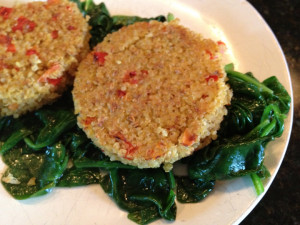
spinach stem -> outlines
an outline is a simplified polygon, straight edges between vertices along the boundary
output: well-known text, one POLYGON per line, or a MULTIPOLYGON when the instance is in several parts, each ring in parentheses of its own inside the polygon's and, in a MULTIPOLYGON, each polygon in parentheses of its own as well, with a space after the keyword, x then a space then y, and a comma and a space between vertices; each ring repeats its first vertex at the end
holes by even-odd
POLYGON ((114 168, 134 169, 138 168, 130 165, 124 164, 123 164, 119 162, 109 161, 99 161, 84 159, 74 160, 74 165, 78 168, 114 168))
POLYGON ((17 144, 25 137, 33 133, 32 132, 31 130, 23 129, 22 129, 17 132, 13 133, 3 144, 4 145, 0 145, 0 154, 2 154, 14 147, 17 144))
POLYGON ((250 174, 253 183, 255 187, 257 195, 259 195, 263 193, 264 191, 264 187, 262 182, 259 176, 255 173, 251 173, 251 176, 250 174))
POLYGON ((175 191, 176 185, 176 183, 174 175, 172 171, 171 171, 168 173, 167 174, 170 185, 170 189, 174 191, 175 191))
POLYGON ((91 0, 86 0, 85 3, 85 9, 84 9, 86 12, 90 10, 91 6, 93 3, 93 1, 91 0))
POLYGON ((265 93, 273 94, 273 90, 272 90, 263 84, 247 75, 233 70, 226 70, 228 77, 232 76, 231 77, 239 79, 252 84, 258 87, 260 91, 267 92, 265 93))
MULTIPOLYGON (((247 139, 249 138, 250 139, 254 136, 255 136, 256 133, 262 130, 267 126, 270 124, 270 120, 268 119, 263 120, 265 121, 261 121, 259 125, 258 125, 249 132, 244 138, 247 139)), ((263 137, 262 135, 261 137, 263 137)))
POLYGON ((265 128, 260 136, 263 137, 267 136, 273 129, 276 125, 276 121, 277 120, 273 119, 270 124, 267 125, 266 128, 265 128))
POLYGON ((170 22, 175 19, 175 17, 172 13, 168 13, 167 17, 167 21, 170 22))
POLYGON ((31 148, 35 150, 39 150, 43 147, 45 146, 43 146, 34 144, 32 140, 28 137, 25 137, 24 140, 25 143, 31 148))

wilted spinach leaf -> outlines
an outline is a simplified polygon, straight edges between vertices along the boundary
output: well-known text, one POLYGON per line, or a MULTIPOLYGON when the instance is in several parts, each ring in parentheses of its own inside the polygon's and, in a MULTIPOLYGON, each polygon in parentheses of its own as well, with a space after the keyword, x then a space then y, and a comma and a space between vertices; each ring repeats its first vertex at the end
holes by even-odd
MULTIPOLYGON (((89 16, 89 20, 88 22, 91 27, 90 33, 92 37, 91 38, 89 43, 91 49, 103 40, 106 35, 110 33, 114 32, 118 30, 124 26, 127 26, 137 22, 141 22, 145 21, 147 22, 151 20, 156 20, 162 22, 167 21, 166 17, 161 15, 156 17, 150 18, 144 18, 136 16, 131 16, 119 15, 111 16, 109 12, 104 3, 96 4, 91 0, 87 0, 83 2, 79 0, 70 0, 77 4, 84 16, 89 16)), ((168 16, 169 20, 172 20, 172 15, 171 14, 168 16)))
POLYGON ((260 174, 266 170, 263 164, 264 158, 264 151, 267 143, 277 137, 281 137, 284 127, 284 120, 289 109, 291 99, 287 92, 274 76, 261 83, 250 73, 244 74, 233 70, 233 65, 227 65, 225 69, 229 78, 228 82, 233 91, 233 96, 232 103, 228 108, 228 113, 221 125, 218 139, 202 150, 190 157, 188 167, 189 177, 192 179, 201 179, 204 183, 213 180, 225 179, 247 175, 251 175, 256 184, 257 190, 263 186, 258 187, 259 183, 256 174, 260 174))
POLYGON ((210 181, 198 179, 192 179, 188 177, 176 177, 177 185, 177 200, 182 203, 196 203, 202 200, 213 190, 215 182, 214 181, 210 181))
MULTIPOLYGON (((101 182, 101 184, 107 192, 121 208, 129 212, 128 217, 138 223, 144 224, 144 223, 153 221, 162 217, 168 220, 174 220, 176 216, 175 194, 172 188, 172 185, 170 181, 170 176, 161 169, 138 169, 134 170, 118 169, 114 169, 109 172, 110 184, 108 187, 106 182, 101 182), (153 209, 156 208, 156 211, 153 209)), ((103 179, 103 181, 107 181, 107 179, 103 179)))
POLYGON ((100 183, 99 178, 100 180, 100 173, 99 169, 85 169, 73 167, 69 169, 66 169, 62 176, 59 180, 56 186, 59 187, 70 187, 87 185, 100 183))
POLYGON ((224 144, 220 141, 215 142, 211 145, 204 149, 196 153, 192 158, 189 165, 189 174, 190 178, 195 179, 201 179, 206 181, 215 180, 225 179, 242 176, 259 170, 263 164, 264 154, 264 150, 265 146, 270 139, 268 136, 263 138, 259 138, 252 140, 246 141, 237 139, 232 142, 229 140, 227 141, 223 140, 224 144))
POLYGON ((64 146, 60 144, 55 144, 57 145, 50 146, 42 152, 36 153, 23 153, 23 149, 17 147, 8 152, 3 156, 3 160, 10 166, 6 171, 1 180, 4 187, 14 198, 19 199, 26 199, 32 197, 41 195, 46 194, 51 191, 51 189, 55 187, 56 183, 63 173, 67 165, 68 159, 66 155, 64 146))
POLYGON ((57 110, 53 110, 41 109, 34 114, 43 122, 45 126, 40 130, 35 142, 35 143, 29 138, 25 138, 25 142, 32 148, 37 150, 47 146, 50 145, 56 141, 60 135, 72 128, 76 125, 76 117, 74 114, 73 110, 63 110, 65 109, 57 110))

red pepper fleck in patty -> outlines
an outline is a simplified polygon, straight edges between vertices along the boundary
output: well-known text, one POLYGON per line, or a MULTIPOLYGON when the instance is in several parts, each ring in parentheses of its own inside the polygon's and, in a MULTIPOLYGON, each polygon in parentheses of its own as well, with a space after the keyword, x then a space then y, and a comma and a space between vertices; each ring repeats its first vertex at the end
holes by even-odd
POLYGON ((57 21, 59 14, 60 13, 57 13, 53 15, 52 18, 53 21, 57 21))
POLYGON ((47 82, 50 84, 51 84, 55 86, 59 84, 62 80, 62 77, 60 77, 55 79, 49 78, 47 78, 47 82))
POLYGON ((182 144, 185 146, 190 146, 194 144, 196 140, 197 136, 196 134, 192 133, 187 129, 186 128, 183 134, 182 140, 182 144))
POLYGON ((213 81, 217 81, 218 80, 218 76, 216 75, 209 75, 209 76, 205 78, 207 82, 212 79, 213 81))
POLYGON ((135 146, 130 142, 126 139, 122 133, 118 132, 119 133, 116 133, 113 137, 124 142, 126 151, 124 158, 130 160, 134 159, 132 158, 132 154, 135 153, 138 148, 138 146, 135 146))
POLYGON ((11 42, 11 38, 9 36, 3 35, 0 34, 0 44, 5 45, 7 45, 11 42))
POLYGON ((126 95, 126 91, 118 90, 117 91, 117 96, 121 98, 125 96, 126 95))
POLYGON ((1 59, 0 61, 0 72, 3 68, 4 69, 8 67, 1 59))
POLYGON ((210 52, 212 51, 206 50, 205 49, 206 54, 208 54, 211 60, 215 58, 214 57, 212 53, 210 52))
POLYGON ((105 52, 94 52, 93 57, 94 55, 94 61, 99 63, 97 64, 100 66, 104 66, 105 62, 105 57, 109 54, 105 52))
POLYGON ((23 33, 27 33, 33 31, 35 29, 36 25, 36 23, 35 22, 30 20, 25 17, 21 16, 22 17, 19 17, 17 21, 17 26, 16 24, 13 28, 12 26, 12 31, 15 32, 18 30, 19 30, 23 33))
POLYGON ((53 30, 51 34, 53 39, 57 39, 58 37, 58 30, 54 30, 54 32, 53 30))
POLYGON ((55 64, 52 66, 47 70, 45 72, 43 75, 41 75, 37 81, 40 83, 49 83, 53 85, 56 85, 60 83, 62 79, 62 77, 54 78, 50 78, 51 74, 52 74, 59 71, 61 69, 61 65, 59 64, 55 64))
POLYGON ((129 74, 129 78, 132 78, 136 76, 136 72, 134 71, 130 72, 129 72, 128 76, 129 74))
POLYGON ((96 120, 96 117, 88 117, 90 116, 86 117, 86 119, 84 121, 84 125, 86 125, 86 126, 91 124, 92 122, 96 120))
POLYGON ((127 82, 131 84, 137 84, 138 82, 137 78, 136 80, 136 75, 137 75, 136 71, 129 71, 131 72, 127 72, 124 77, 123 80, 123 82, 127 82))
POLYGON ((60 3, 60 0, 47 0, 47 4, 56 4, 60 3))
POLYGON ((141 70, 138 72, 134 71, 130 71, 125 74, 123 78, 123 82, 126 83, 126 82, 132 84, 137 84, 141 81, 146 77, 148 76, 148 71, 146 70, 141 70))
POLYGON ((37 51, 34 49, 28 49, 26 52, 26 54, 27 56, 34 55, 34 54, 37 55, 37 51))
POLYGON ((0 16, 2 16, 4 20, 8 19, 13 10, 13 8, 4 7, 0 7, 0 16))
POLYGON ((66 5, 66 8, 68 11, 72 11, 72 7, 68 5, 67 7, 66 5))
POLYGON ((124 157, 125 159, 129 160, 133 160, 132 154, 135 153, 138 148, 137 146, 133 146, 130 142, 126 142, 127 146, 126 147, 126 153, 124 157))
POLYGON ((227 49, 227 47, 225 43, 221 41, 217 41, 217 43, 219 47, 219 51, 220 53, 224 53, 227 49))
POLYGON ((15 53, 16 52, 16 48, 14 44, 10 43, 7 47, 7 52, 10 52, 15 53))
POLYGON ((148 71, 146 70, 141 70, 141 73, 144 75, 148 75, 148 71))
POLYGON ((4 35, 0 35, 0 43, 1 45, 5 45, 7 48, 6 52, 7 51, 8 52, 12 52, 12 53, 16 52, 16 48, 14 44, 12 44, 12 38, 8 36, 4 35))
POLYGON ((75 30, 77 28, 75 27, 71 25, 70 25, 66 28, 69 30, 75 30))
POLYGON ((227 45, 222 41, 217 41, 217 44, 220 45, 227 45))

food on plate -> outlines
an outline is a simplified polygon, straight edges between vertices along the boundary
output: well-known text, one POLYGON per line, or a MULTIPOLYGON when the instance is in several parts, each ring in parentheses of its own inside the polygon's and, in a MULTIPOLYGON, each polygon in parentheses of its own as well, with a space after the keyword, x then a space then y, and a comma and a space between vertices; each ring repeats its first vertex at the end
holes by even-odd
MULTIPOLYGON (((148 22, 134 25, 110 36, 90 53, 80 67, 80 73, 86 72, 85 76, 90 79, 90 85, 82 76, 78 79, 83 85, 78 85, 73 93, 78 109, 82 110, 82 102, 87 100, 87 108, 94 113, 89 104, 94 99, 98 103, 111 104, 108 108, 113 116, 120 105, 113 104, 117 99, 124 110, 124 115, 133 108, 149 110, 144 102, 138 107, 131 101, 125 106, 125 101, 144 99, 148 89, 156 92, 150 92, 149 103, 160 102, 171 97, 169 93, 183 97, 179 100, 195 103, 189 97, 182 99, 188 90, 196 99, 203 90, 195 89, 192 85, 196 84, 207 91, 200 100, 203 104, 210 94, 222 92, 218 85, 224 88, 223 104, 231 98, 227 83, 234 94, 225 111, 221 103, 219 106, 221 115, 227 112, 218 131, 218 138, 200 150, 174 164, 174 169, 165 172, 172 167, 143 169, 117 161, 113 161, 98 148, 77 125, 72 94, 70 88, 52 104, 18 117, 6 116, 0 118, 0 152, 2 160, 7 166, 1 179, 2 186, 16 199, 21 200, 43 195, 58 187, 73 187, 98 183, 120 208, 128 212, 128 218, 139 224, 147 224, 161 218, 170 221, 176 220, 177 201, 181 203, 194 203, 199 202, 210 194, 219 180, 245 176, 251 176, 258 195, 263 192, 262 178, 266 178, 270 175, 264 165, 265 147, 269 142, 282 135, 286 116, 289 111, 291 99, 285 88, 276 77, 270 77, 260 83, 251 72, 242 73, 235 70, 232 63, 225 66, 226 79, 222 69, 218 64, 216 46, 212 41, 206 40, 180 26, 174 21, 170 23, 158 23, 149 21, 156 20, 162 22, 173 20, 172 15, 149 18, 119 15, 111 16, 103 2, 97 5, 91 0, 73 0, 89 21, 91 38, 89 44, 91 49, 107 35, 123 27, 139 22, 148 22), (186 47, 182 51, 182 55, 165 47, 167 37, 163 36, 159 42, 153 41, 155 48, 149 48, 144 38, 157 38, 154 34, 160 32, 158 28, 174 30, 173 34, 167 33, 171 39, 166 46, 173 45, 179 36, 183 37, 184 42, 175 45, 180 47, 189 41, 197 46, 203 43, 207 44, 203 55, 186 47), (118 51, 125 41, 117 42, 113 47, 106 41, 120 38, 123 31, 131 30, 134 26, 146 34, 143 38, 138 38, 125 49, 118 51), (200 72, 214 68, 219 72, 195 81, 196 73, 192 70, 201 62, 207 62, 207 67, 200 72), (82 97, 79 92, 89 85, 102 86, 107 89, 101 89, 92 96, 82 97), (169 52, 169 57, 145 57, 132 63, 129 59, 148 54, 155 56, 155 51, 159 53, 162 49, 169 52), (174 71, 173 75, 181 80, 175 80, 170 86, 167 81, 170 77, 160 75, 158 68, 164 71, 174 71), (186 67, 179 59, 186 56, 188 49, 191 56, 189 60, 193 63, 195 55, 202 59, 186 67), (106 75, 111 84, 106 87, 105 80, 101 83, 96 82, 96 75, 106 75), (191 73, 180 76, 175 72, 181 72, 180 67, 191 73), (167 60, 174 68, 165 68, 167 60), (144 26, 157 32, 148 33, 144 26), (124 75, 117 78, 118 73, 117 67, 124 75), (131 54, 127 59, 125 53, 131 50, 131 54), (150 75, 161 80, 148 79, 150 75), (114 96, 113 100, 108 98, 104 94, 114 96), (181 173, 184 166, 187 173, 181 173), (108 101, 100 101, 99 96, 108 101), (146 88, 146 92, 141 91, 146 88)), ((117 145, 125 145, 131 154, 135 148, 124 132, 140 120, 135 119, 134 114, 128 118, 128 125, 122 127, 122 132, 113 134, 117 145)), ((207 142, 197 140, 189 133, 194 131, 181 128, 181 135, 177 135, 178 143, 193 151, 193 147, 201 147, 207 142)), ((113 122, 107 126, 102 118, 91 116, 78 121, 81 126, 88 126, 87 133, 94 127, 99 125, 106 129, 113 128, 113 122)), ((163 127, 154 127, 160 138, 168 137, 171 133, 163 127)), ((214 133, 218 126, 218 122, 213 121, 212 130, 208 129, 208 141, 215 138, 214 133)), ((11 9, 2 7, 0 13, 5 19, 10 15, 11 9)), ((165 113, 171 118, 169 104, 165 104, 165 113)), ((133 40, 127 31, 123 40, 133 40)), ((216 111, 218 104, 206 104, 216 111)), ((182 110, 183 115, 198 116, 193 112, 189 114, 182 110)), ((153 113, 161 107, 153 104, 153 113)), ((48 0, 48 3, 55 4, 59 0, 48 0)), ((218 41, 219 46, 224 47, 224 42, 218 41)), ((128 161, 135 160, 127 154, 128 161)), ((106 117, 112 116, 104 110, 106 117)), ((197 112, 201 114, 201 110, 192 109, 197 112)), ((157 122, 169 122, 164 119, 157 122)), ((187 122, 194 119, 187 117, 187 122)), ((212 95, 217 99, 219 95, 212 95)), ((220 121, 222 116, 217 115, 220 121)), ((155 163, 159 163, 150 158, 155 163)))
POLYGON ((1 12, 0 19, 0 117, 10 115, 17 117, 25 113, 39 108, 48 103, 52 102, 59 97, 68 85, 72 83, 74 72, 77 67, 80 60, 88 52, 89 28, 87 23, 81 14, 76 4, 65 0, 50 0, 46 2, 33 2, 26 4, 19 4, 12 8, 4 7, 0 7, 1 12))
POLYGON ((200 35, 180 25, 176 21, 162 23, 156 21, 135 23, 109 35, 80 63, 74 83, 73 96, 76 114, 78 114, 78 124, 100 149, 113 160, 119 160, 124 163, 144 168, 157 167, 165 163, 165 170, 171 170, 171 164, 180 159, 190 155, 196 150, 202 148, 217 138, 217 131, 223 118, 227 111, 225 106, 230 104, 232 93, 226 82, 226 75, 220 61, 218 44, 209 39, 205 39, 200 35))

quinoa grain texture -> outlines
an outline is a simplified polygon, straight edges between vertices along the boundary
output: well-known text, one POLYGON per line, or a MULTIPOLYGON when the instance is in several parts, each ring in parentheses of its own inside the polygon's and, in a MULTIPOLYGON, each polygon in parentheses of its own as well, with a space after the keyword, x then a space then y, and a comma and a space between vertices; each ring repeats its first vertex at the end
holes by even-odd
POLYGON ((33 2, 26 4, 19 4, 12 8, 0 7, 1 11, 0 20, 0 117, 10 115, 17 117, 29 111, 35 110, 48 103, 52 102, 59 97, 69 84, 72 84, 74 73, 80 61, 88 53, 89 28, 87 23, 80 13, 76 4, 65 0, 55 0, 44 2, 33 2))
POLYGON ((113 160, 118 160, 124 163, 144 168, 151 168, 158 167, 164 164, 166 170, 170 170, 174 162, 184 157, 191 155, 194 151, 204 147, 217 137, 217 131, 224 116, 227 112, 225 105, 230 104, 232 93, 226 82, 226 75, 220 63, 220 56, 217 44, 211 40, 206 39, 173 21, 169 23, 161 23, 154 20, 149 23, 141 22, 125 27, 114 33, 110 34, 81 62, 74 82, 73 97, 75 105, 75 112, 78 116, 78 124, 100 149, 113 160))

